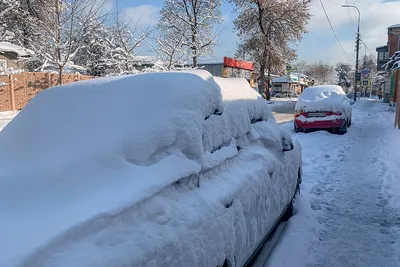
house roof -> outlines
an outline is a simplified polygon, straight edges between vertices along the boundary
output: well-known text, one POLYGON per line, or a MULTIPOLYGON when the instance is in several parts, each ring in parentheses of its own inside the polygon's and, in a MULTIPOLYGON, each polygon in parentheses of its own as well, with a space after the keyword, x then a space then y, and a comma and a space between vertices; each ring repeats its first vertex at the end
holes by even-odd
POLYGON ((376 50, 385 49, 386 48, 387 50, 388 46, 387 45, 384 45, 376 47, 376 50))
POLYGON ((295 75, 291 74, 290 77, 291 79, 289 80, 287 76, 288 75, 284 75, 280 77, 276 78, 272 80, 272 83, 287 83, 298 82, 298 75, 295 75))
POLYGON ((0 42, 0 52, 4 52, 2 53, 9 52, 14 53, 18 55, 18 57, 27 57, 32 56, 35 54, 32 50, 26 49, 23 47, 7 42, 0 42))
POLYGON ((400 28, 400 24, 396 24, 389 26, 388 29, 396 28, 400 28))

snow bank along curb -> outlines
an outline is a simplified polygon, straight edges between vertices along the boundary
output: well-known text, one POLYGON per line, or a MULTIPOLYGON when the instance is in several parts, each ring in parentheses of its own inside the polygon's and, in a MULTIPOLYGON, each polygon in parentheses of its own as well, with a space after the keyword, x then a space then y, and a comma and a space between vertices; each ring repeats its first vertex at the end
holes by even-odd
POLYGON ((289 133, 278 127, 266 103, 244 80, 238 79, 231 81, 212 77, 207 71, 156 73, 99 79, 60 86, 40 92, 0 134, 0 213, 4 214, 0 229, 0 234, 8 242, 0 246, 6 257, 0 259, 0 266, 112 266, 117 264, 184 266, 215 266, 222 263, 225 257, 233 261, 236 256, 250 250, 292 197, 297 182, 289 177, 297 177, 297 173, 285 175, 301 164, 292 154, 299 153, 299 149, 283 154, 282 148, 293 145, 289 133), (262 211, 260 219, 251 222, 254 236, 249 236, 246 227, 244 213, 262 211))

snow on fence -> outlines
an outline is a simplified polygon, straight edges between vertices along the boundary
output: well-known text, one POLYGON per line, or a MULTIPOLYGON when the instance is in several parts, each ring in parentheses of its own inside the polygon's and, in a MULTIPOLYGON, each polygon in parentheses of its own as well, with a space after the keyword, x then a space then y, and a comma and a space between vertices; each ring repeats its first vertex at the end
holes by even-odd
MULTIPOLYGON (((25 73, 12 74, 5 76, 0 76, 0 111, 13 111, 22 109, 36 94, 47 88, 57 85, 58 77, 58 73, 30 72, 23 72, 25 73)), ((95 78, 95 76, 91 76, 75 74, 63 74, 63 83, 67 83, 95 78)))

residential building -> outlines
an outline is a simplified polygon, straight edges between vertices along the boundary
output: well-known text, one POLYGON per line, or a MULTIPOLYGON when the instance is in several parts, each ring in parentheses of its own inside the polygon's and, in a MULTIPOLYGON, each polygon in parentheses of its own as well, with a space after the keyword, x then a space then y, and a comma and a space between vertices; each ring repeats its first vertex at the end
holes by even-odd
POLYGON ((254 68, 254 63, 242 60, 238 60, 233 58, 225 57, 224 56, 223 60, 201 61, 198 63, 198 67, 205 70, 209 71, 213 76, 232 78, 239 77, 244 78, 249 81, 249 82, 252 87, 256 87, 257 80, 257 76, 254 71, 255 67, 254 68))
POLYGON ((389 57, 388 46, 389 45, 386 45, 382 46, 376 47, 377 57, 377 71, 381 71, 384 70, 383 65, 388 62, 389 57))
POLYGON ((34 55, 34 52, 28 49, 26 49, 20 46, 7 42, 0 42, 0 72, 3 71, 21 69, 26 69, 26 63, 28 58, 34 55))
POLYGON ((384 93, 383 102, 389 102, 393 101, 394 97, 394 93, 396 85, 395 81, 397 76, 397 71, 394 71, 397 63, 393 60, 399 52, 400 48, 400 24, 396 24, 388 27, 387 45, 378 47, 376 48, 377 54, 377 71, 387 70, 385 80, 381 80, 379 87, 384 89, 384 93))
POLYGON ((289 75, 284 75, 280 77, 276 78, 272 80, 272 91, 278 92, 291 92, 299 94, 307 87, 313 85, 313 80, 312 80, 307 76, 303 74, 299 73, 292 73, 289 75))
POLYGON ((388 57, 391 57, 395 52, 400 50, 400 24, 396 24, 389 27, 388 28, 388 50, 389 54, 388 57))

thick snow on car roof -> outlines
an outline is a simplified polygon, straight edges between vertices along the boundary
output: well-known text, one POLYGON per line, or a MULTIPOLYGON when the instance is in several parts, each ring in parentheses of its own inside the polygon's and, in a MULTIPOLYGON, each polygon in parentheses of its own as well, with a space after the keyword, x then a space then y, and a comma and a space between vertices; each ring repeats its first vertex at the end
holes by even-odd
MULTIPOLYGON (((0 246, 3 255, 0 259, 0 266, 58 266, 119 266, 147 259, 142 251, 149 253, 160 245, 152 240, 165 240, 177 223, 165 214, 177 214, 180 226, 189 223, 200 233, 209 232, 211 235, 194 235, 204 242, 210 242, 210 236, 231 234, 232 228, 217 229, 216 219, 226 222, 225 218, 217 218, 225 208, 221 203, 217 192, 230 176, 229 189, 237 185, 263 190, 256 181, 270 182, 265 178, 277 162, 273 155, 274 150, 282 152, 282 139, 291 142, 289 134, 277 126, 265 100, 243 80, 226 80, 215 78, 205 71, 144 74, 100 79, 75 83, 52 88, 35 97, 0 134, 0 215, 0 235, 5 241, 0 246), (193 193, 200 199, 187 199, 180 203, 176 189, 168 186, 182 178, 201 175, 204 171, 210 177, 220 177, 202 183, 209 186, 201 187, 203 191, 193 193), (214 167, 238 154, 237 146, 247 146, 242 156, 232 160, 224 165, 225 173, 214 167), (154 198, 144 210, 137 204, 154 198), (166 200, 160 192, 168 189, 171 193, 166 200), (210 222, 204 210, 211 206, 210 222), (262 149, 260 142, 272 150, 262 149), (198 225, 198 216, 203 222, 198 225)), ((204 266, 198 260, 217 259, 222 253, 214 248, 201 258, 196 255, 187 260, 181 255, 173 255, 178 267, 188 260, 195 266, 204 266)), ((291 194, 286 181, 279 179, 282 184, 276 196, 273 209, 278 210, 285 206, 291 194)), ((249 205, 256 200, 256 195, 244 197, 243 204, 249 205)), ((267 215, 262 225, 272 224, 267 215)), ((175 231, 193 231, 185 226, 175 231)), ((156 266, 163 265, 155 259, 151 254, 156 266)), ((198 248, 188 248, 194 254, 198 248)))
POLYGON ((323 85, 319 86, 310 87, 306 88, 299 97, 295 107, 296 110, 312 111, 317 110, 329 110, 336 111, 342 108, 340 106, 342 100, 345 93, 341 87, 336 85, 323 85))
POLYGON ((221 93, 212 76, 206 71, 180 72, 156 73, 106 78, 67 84, 46 90, 36 96, 0 133, 0 212, 2 219, 0 223, 0 236, 9 242, 0 246, 3 256, 0 260, 0 266, 12 266, 12 262, 63 230, 96 214, 125 204, 134 202, 155 193, 172 182, 200 171, 203 154, 202 137, 204 119, 217 111, 222 112, 221 93))
POLYGON ((322 86, 318 86, 310 87, 306 88, 300 96, 300 99, 307 101, 314 101, 324 99, 330 97, 334 97, 339 96, 345 94, 343 90, 340 86, 334 85, 320 85, 322 86))

